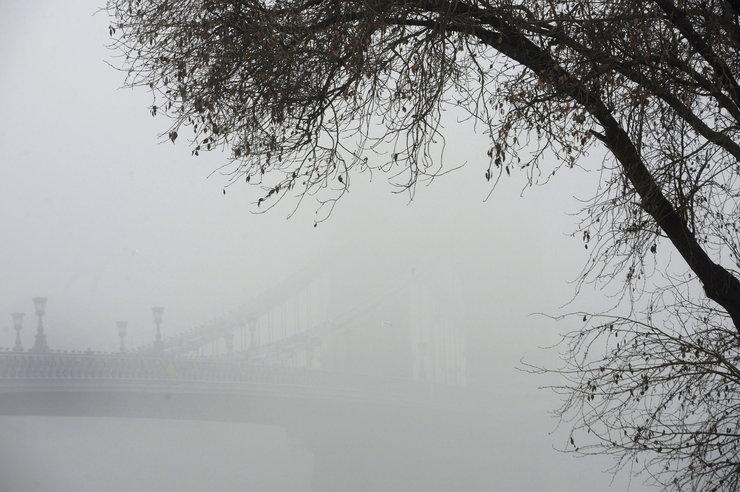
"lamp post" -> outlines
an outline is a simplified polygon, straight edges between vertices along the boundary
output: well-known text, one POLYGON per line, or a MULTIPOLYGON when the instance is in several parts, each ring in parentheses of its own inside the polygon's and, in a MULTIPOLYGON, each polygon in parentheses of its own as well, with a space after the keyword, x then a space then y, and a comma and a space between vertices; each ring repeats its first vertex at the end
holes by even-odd
POLYGON ((154 318, 154 322, 156 326, 155 339, 154 343, 154 347, 157 352, 162 352, 164 348, 161 332, 161 327, 164 310, 164 307, 158 306, 152 307, 152 311, 154 318))
POLYGON ((20 333, 22 329, 24 314, 26 313, 19 312, 15 312, 11 314, 13 321, 14 328, 16 332, 15 343, 13 350, 15 352, 23 352, 23 347, 22 345, 20 333))
POLYGON ((118 330, 118 334, 120 339, 120 353, 125 353, 125 340, 127 325, 127 321, 117 321, 116 324, 118 330))
POLYGON ((47 299, 46 297, 35 297, 33 300, 35 311, 35 313, 38 318, 37 333, 36 333, 34 346, 32 347, 31 351, 36 352, 48 352, 48 347, 44 330, 43 321, 43 317, 45 314, 45 310, 47 299))

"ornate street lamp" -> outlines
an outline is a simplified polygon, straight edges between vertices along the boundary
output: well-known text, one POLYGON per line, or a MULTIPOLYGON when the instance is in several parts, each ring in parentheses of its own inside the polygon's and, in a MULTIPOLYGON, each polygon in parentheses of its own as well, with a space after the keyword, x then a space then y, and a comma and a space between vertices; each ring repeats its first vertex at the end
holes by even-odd
POLYGON ((19 312, 15 312, 11 314, 13 321, 14 328, 16 332, 15 344, 13 348, 13 352, 23 352, 23 347, 22 345, 20 333, 23 327, 23 320, 25 313, 19 312))
POLYGON ((154 321, 156 326, 155 338, 154 347, 157 352, 162 352, 164 348, 161 332, 161 327, 164 310, 164 307, 158 306, 152 308, 152 312, 154 317, 154 321))
POLYGON ((34 346, 32 347, 31 351, 36 352, 48 352, 48 347, 44 330, 43 321, 43 317, 45 314, 45 310, 47 299, 46 297, 35 297, 33 300, 35 311, 35 313, 38 318, 37 333, 36 333, 34 346))
POLYGON ((127 325, 127 321, 117 321, 116 324, 118 330, 118 334, 120 339, 120 352, 125 354, 125 342, 124 340, 126 335, 127 325))

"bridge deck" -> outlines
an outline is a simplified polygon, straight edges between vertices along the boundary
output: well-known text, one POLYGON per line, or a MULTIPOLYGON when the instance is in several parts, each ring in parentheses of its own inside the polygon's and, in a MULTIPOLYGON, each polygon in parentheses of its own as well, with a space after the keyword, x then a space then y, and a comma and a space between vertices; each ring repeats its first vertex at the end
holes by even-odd
POLYGON ((325 399, 383 402, 398 405, 444 405, 458 400, 460 389, 417 381, 376 377, 368 375, 335 373, 311 369, 261 365, 235 360, 212 360, 197 358, 165 357, 119 354, 0 353, 0 393, 38 392, 165 392, 169 394, 250 395, 270 395, 284 397, 305 397, 325 399))

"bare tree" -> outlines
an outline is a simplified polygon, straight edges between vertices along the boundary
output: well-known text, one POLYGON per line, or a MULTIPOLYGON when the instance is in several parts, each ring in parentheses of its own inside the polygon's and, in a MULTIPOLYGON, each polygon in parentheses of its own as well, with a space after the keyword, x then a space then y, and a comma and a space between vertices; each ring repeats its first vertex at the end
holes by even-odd
MULTIPOLYGON (((661 242, 670 242, 685 261, 692 281, 702 286, 703 294, 689 288, 694 314, 710 310, 715 328, 695 322, 680 325, 707 344, 712 340, 731 352, 737 347, 740 324, 740 197, 740 52, 740 4, 735 0, 615 0, 610 2, 583 0, 136 0, 108 0, 112 46, 121 55, 128 85, 149 87, 153 95, 152 114, 166 113, 172 120, 169 136, 174 142, 185 126, 191 128, 193 154, 216 148, 229 151, 228 174, 232 184, 244 180, 262 189, 256 206, 267 208, 285 195, 317 197, 325 217, 345 192, 355 171, 391 173, 395 183, 412 192, 420 179, 432 179, 446 172, 441 114, 449 107, 464 111, 491 139, 490 148, 481 150, 485 178, 494 183, 514 172, 523 172, 531 183, 540 183, 563 167, 573 167, 591 145, 606 149, 601 183, 583 212, 581 231, 591 255, 581 279, 607 282, 618 276, 634 299, 647 292, 647 304, 667 291, 648 281, 652 254, 661 242)), ((634 319, 628 326, 638 344, 664 341, 668 327, 634 319)), ((581 331, 585 336, 610 333, 611 324, 581 331)), ((620 345, 617 361, 631 362, 631 355, 620 345)), ((576 374, 589 375, 589 366, 575 366, 576 374)), ((633 450, 613 439, 616 452, 633 450)), ((642 375, 661 378, 658 372, 642 371, 642 375)), ((576 344, 570 352, 574 357, 583 348, 576 344)), ((667 315, 659 323, 679 322, 667 315)), ((693 364, 704 371, 710 365, 693 364)), ((693 478, 684 483, 705 483, 693 478)))
MULTIPOLYGON (((648 482, 679 490, 737 490, 740 484, 740 347, 736 331, 727 324, 726 315, 706 303, 696 304, 687 297, 676 297, 652 306, 652 310, 640 319, 582 314, 585 323, 564 336, 561 343, 564 365, 555 372, 562 377, 552 388, 563 396, 563 405, 554 412, 561 420, 572 424, 569 441, 563 449, 583 455, 610 454, 615 456, 614 472, 627 468, 648 474, 648 482)), ((535 373, 543 370, 530 367, 535 373)))

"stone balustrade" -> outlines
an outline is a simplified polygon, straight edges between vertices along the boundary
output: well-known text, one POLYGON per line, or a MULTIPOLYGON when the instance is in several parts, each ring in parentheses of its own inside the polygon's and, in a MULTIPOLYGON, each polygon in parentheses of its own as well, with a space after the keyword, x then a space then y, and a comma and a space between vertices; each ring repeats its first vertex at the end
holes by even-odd
POLYGON ((438 385, 408 380, 376 377, 367 375, 335 373, 311 369, 252 364, 245 361, 223 360, 211 360, 207 358, 161 357, 127 354, 83 352, 14 353, 0 350, 0 383, 12 381, 16 386, 24 381, 42 381, 62 385, 66 382, 106 381, 113 385, 117 382, 162 383, 184 384, 193 383, 229 390, 236 390, 245 385, 261 385, 279 392, 281 387, 316 389, 323 390, 339 395, 362 395, 370 399, 377 397, 419 401, 451 391, 459 391, 459 388, 443 388, 438 385))

